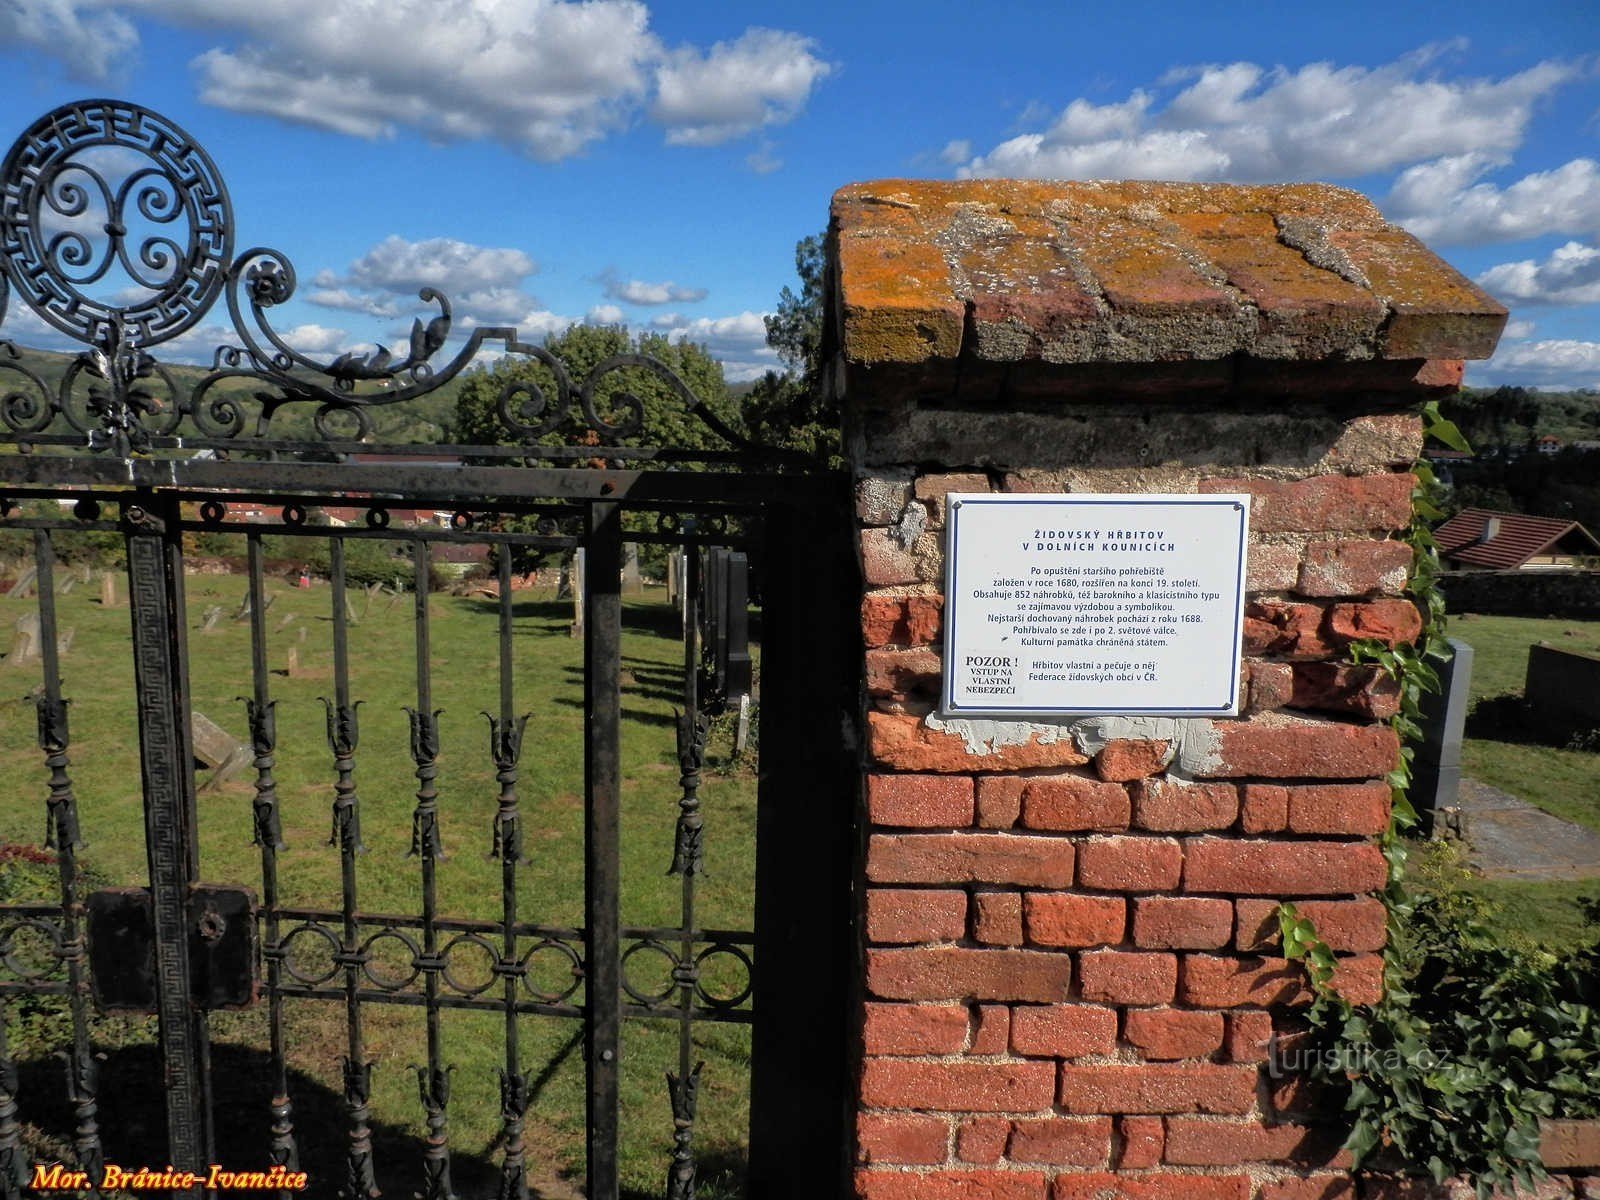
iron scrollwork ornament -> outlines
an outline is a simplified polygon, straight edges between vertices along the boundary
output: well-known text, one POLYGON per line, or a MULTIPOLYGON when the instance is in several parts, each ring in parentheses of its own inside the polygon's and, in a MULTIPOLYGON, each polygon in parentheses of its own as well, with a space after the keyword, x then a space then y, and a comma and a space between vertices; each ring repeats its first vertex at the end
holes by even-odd
POLYGON ((82 347, 57 385, 49 385, 0 334, 0 434, 15 442, 65 441, 121 456, 182 449, 178 432, 220 448, 273 449, 273 418, 288 405, 310 407, 315 436, 326 442, 360 442, 374 434, 373 410, 421 398, 459 375, 487 344, 537 368, 504 384, 496 407, 504 439, 533 447, 560 429, 581 426, 602 444, 616 444, 642 430, 646 409, 633 381, 642 380, 737 450, 751 447, 671 369, 650 355, 622 354, 603 361, 580 382, 549 350, 523 342, 514 327, 472 327, 447 361, 435 362, 451 339, 456 320, 449 297, 431 286, 419 289, 419 300, 434 311, 414 319, 403 352, 382 345, 321 360, 296 349, 275 327, 271 316, 295 297, 298 279, 292 262, 278 250, 256 245, 235 256, 231 201, 216 164, 188 132, 150 109, 119 100, 90 99, 57 107, 23 132, 0 165, 0 330, 12 291, 43 321, 82 347), (192 330, 211 312, 224 297, 233 341, 215 347, 207 372, 190 386, 153 356, 152 350, 192 330))

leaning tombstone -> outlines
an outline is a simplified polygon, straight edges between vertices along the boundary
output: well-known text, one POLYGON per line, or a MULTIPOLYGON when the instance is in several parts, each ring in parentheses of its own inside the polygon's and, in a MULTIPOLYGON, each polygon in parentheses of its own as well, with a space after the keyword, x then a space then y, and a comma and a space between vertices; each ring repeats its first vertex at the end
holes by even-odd
POLYGON ((253 761, 253 751, 199 711, 191 713, 191 733, 196 769, 209 769, 213 773, 203 786, 207 789, 219 786, 246 764, 253 761))
POLYGON ((29 566, 13 584, 9 594, 15 599, 25 598, 32 594, 37 575, 37 566, 29 566))
POLYGON ((56 590, 58 595, 63 596, 69 595, 78 582, 77 575, 69 574, 63 577, 56 590))
POLYGON ((58 656, 63 657, 69 653, 75 637, 75 627, 71 627, 57 636, 57 650, 58 656))
POLYGON ((223 612, 222 606, 216 605, 210 605, 203 613, 201 633, 210 632, 216 626, 223 612))
POLYGON ((100 600, 101 606, 107 608, 115 606, 116 602, 116 583, 114 574, 108 571, 101 574, 101 595, 100 600))
POLYGON ((39 635, 39 618, 37 613, 30 613, 25 614, 16 621, 16 629, 11 646, 1 665, 9 667, 20 667, 38 662, 40 656, 38 647, 39 635))

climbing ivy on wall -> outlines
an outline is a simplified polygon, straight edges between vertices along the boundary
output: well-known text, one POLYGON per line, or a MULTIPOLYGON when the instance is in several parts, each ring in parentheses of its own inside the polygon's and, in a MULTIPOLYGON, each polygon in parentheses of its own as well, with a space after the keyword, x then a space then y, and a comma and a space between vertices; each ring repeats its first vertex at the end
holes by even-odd
MULTIPOLYGON (((1341 1101, 1351 1124, 1346 1144, 1356 1166, 1426 1173, 1438 1181, 1464 1175, 1483 1199, 1499 1188, 1530 1187, 1545 1174, 1538 1154, 1540 1117, 1600 1115, 1600 950, 1590 946, 1561 957, 1509 947, 1486 929, 1482 904, 1459 896, 1410 892, 1404 884, 1409 832, 1417 822, 1408 794, 1424 694, 1440 687, 1435 664, 1447 660, 1444 602, 1437 584, 1439 560, 1430 525, 1442 516, 1437 500, 1439 486, 1427 464, 1418 463, 1408 541, 1414 554, 1407 592, 1423 617, 1423 631, 1414 644, 1392 647, 1368 640, 1350 647, 1354 662, 1376 664, 1399 688, 1399 710, 1390 723, 1401 738, 1401 763, 1388 779, 1393 789, 1392 820, 1380 843, 1388 865, 1384 998, 1374 1006, 1352 1006, 1336 992, 1336 957, 1306 918, 1285 902, 1279 914, 1285 957, 1303 962, 1316 997, 1308 1015, 1316 1054, 1296 1056, 1328 1091, 1329 1106, 1341 1101)), ((1455 450, 1469 449, 1458 429, 1430 402, 1421 409, 1426 435, 1455 450)))

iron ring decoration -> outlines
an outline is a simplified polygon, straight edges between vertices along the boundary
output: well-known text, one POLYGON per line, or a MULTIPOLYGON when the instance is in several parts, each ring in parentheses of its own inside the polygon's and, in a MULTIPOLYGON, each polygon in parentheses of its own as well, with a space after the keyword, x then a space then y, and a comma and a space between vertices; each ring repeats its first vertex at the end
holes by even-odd
POLYGON ((232 256, 232 212, 227 190, 216 165, 197 142, 177 124, 139 104, 97 98, 61 106, 37 120, 14 143, 0 168, 0 253, 14 289, 38 316, 75 340, 98 344, 110 329, 125 329, 141 347, 165 342, 189 329, 208 311, 223 286, 232 256), (83 290, 103 280, 114 266, 150 295, 122 307, 96 299, 83 290), (106 165, 137 156, 142 162, 115 182, 107 175, 106 165), (145 232, 134 244, 128 224, 137 218, 173 232, 145 232))
POLYGON ((366 938, 361 944, 359 952, 362 959, 361 969, 364 976, 376 987, 384 991, 395 992, 405 989, 417 978, 421 971, 418 960, 421 954, 421 948, 414 939, 401 930, 392 927, 382 929, 366 938), (409 974, 398 973, 391 975, 381 970, 374 970, 373 947, 385 941, 398 942, 405 952, 409 974))
POLYGON ((523 986, 530 996, 541 1002, 551 1004, 560 1003, 574 994, 583 983, 584 975, 582 960, 574 948, 565 942, 552 938, 544 938, 521 956, 517 963, 523 986), (533 981, 533 960, 543 953, 553 953, 566 959, 569 963, 572 982, 562 989, 554 992, 545 992, 536 987, 533 981))
POLYGON ((680 964, 678 957, 663 943, 653 938, 636 941, 622 954, 620 962, 620 982, 625 992, 638 1003, 648 1008, 668 1001, 681 985, 673 976, 680 964), (642 992, 634 986, 628 971, 630 961, 640 952, 650 952, 661 956, 669 966, 668 980, 659 993, 642 992))
POLYGON ((699 952, 695 959, 696 971, 695 994, 707 1007, 718 1010, 730 1010, 738 1008, 751 996, 753 989, 754 963, 742 947, 732 943, 712 943, 699 952), (723 955, 733 958, 742 967, 744 983, 741 990, 730 997, 715 996, 707 990, 704 983, 704 967, 707 961, 723 955))
POLYGON ((47 980, 59 972, 66 950, 61 929, 48 919, 41 917, 23 917, 0 927, 0 964, 23 982, 38 982, 47 980), (41 968, 31 968, 17 957, 19 948, 16 941, 18 934, 32 933, 41 937, 50 944, 46 951, 51 960, 41 968))
POLYGON ((439 953, 439 958, 443 965, 440 972, 446 983, 455 991, 466 996, 477 996, 492 987, 496 981, 494 967, 501 960, 498 951, 483 935, 473 932, 459 934, 446 943, 439 953), (482 951, 487 957, 487 968, 484 981, 475 986, 456 978, 452 971, 452 960, 458 948, 464 945, 472 946, 482 951))
POLYGON ((305 922, 293 928, 280 938, 277 948, 281 955, 281 965, 297 982, 309 986, 318 986, 331 980, 345 968, 339 959, 344 950, 338 938, 323 925, 311 922, 305 922), (295 961, 291 946, 303 933, 322 938, 332 952, 330 963, 326 972, 320 975, 303 973, 295 961))

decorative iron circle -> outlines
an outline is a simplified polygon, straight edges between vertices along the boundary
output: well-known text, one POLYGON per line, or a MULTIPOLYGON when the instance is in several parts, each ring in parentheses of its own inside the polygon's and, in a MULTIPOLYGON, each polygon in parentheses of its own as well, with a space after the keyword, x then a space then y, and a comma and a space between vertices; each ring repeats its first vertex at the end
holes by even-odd
POLYGON ((719 1010, 736 1009, 752 995, 754 968, 751 958, 743 948, 731 943, 711 944, 697 954, 695 960, 697 971, 695 986, 696 996, 708 1007, 719 1010), (739 990, 730 994, 718 994, 706 986, 707 964, 724 958, 732 961, 734 969, 742 980, 739 990))
POLYGON ((679 965, 678 957, 665 945, 654 939, 644 939, 633 944, 622 955, 620 961, 620 982, 625 994, 643 1006, 652 1006, 666 1001, 677 991, 679 984, 672 978, 672 974, 679 965), (630 972, 630 964, 635 957, 642 954, 658 957, 666 967, 666 981, 659 986, 659 990, 650 991, 648 986, 635 979, 630 972))
POLYGON ((375 530, 387 529, 391 520, 390 514, 386 509, 375 507, 367 511, 365 518, 367 526, 375 530))
POLYGON ((374 986, 386 991, 399 991, 409 986, 421 972, 419 960, 421 948, 414 939, 399 929, 385 928, 371 935, 361 944, 359 953, 363 960, 361 971, 374 986), (374 957, 374 946, 382 946, 389 943, 397 944, 406 964, 397 970, 384 970, 385 966, 394 966, 374 957))
POLYGON ((146 348, 168 340, 192 327, 210 308, 224 284, 232 253, 232 218, 228 193, 214 162, 185 130, 155 112, 127 102, 98 99, 65 105, 41 117, 19 137, 0 166, 0 258, 18 295, 45 321, 76 340, 96 345, 109 340, 146 348), (122 307, 93 297, 83 290, 104 280, 115 266, 119 273, 107 283, 113 293, 125 282, 147 294, 122 307), (142 222, 146 230, 130 238, 130 222, 142 222))
POLYGON ((281 937, 277 948, 282 957, 282 966, 293 979, 308 986, 318 986, 332 979, 341 969, 339 958, 343 950, 341 943, 330 930, 319 924, 308 921, 296 926, 281 937), (319 949, 324 949, 328 955, 327 969, 319 971, 309 956, 297 959, 293 944, 303 938, 309 939, 310 944, 301 954, 313 954, 319 949))
POLYGON ((548 1003, 559 1003, 574 994, 582 984, 584 975, 582 961, 573 947, 559 940, 545 938, 526 951, 517 963, 524 989, 537 1000, 548 1003), (571 982, 550 991, 541 990, 536 984, 535 975, 538 969, 534 965, 541 955, 554 957, 554 962, 550 969, 553 974, 566 970, 571 982))
POLYGON ((220 525, 223 521, 227 512, 226 505, 219 501, 212 499, 202 503, 199 510, 201 521, 208 525, 220 525))
POLYGON ((497 982, 493 967, 500 961, 498 953, 490 942, 480 934, 467 932, 458 934, 444 946, 439 955, 443 964, 441 973, 448 986, 465 996, 477 996, 497 982), (455 973, 471 969, 467 960, 473 952, 483 955, 481 983, 455 973), (462 951, 459 962, 455 961, 458 951, 462 951))

